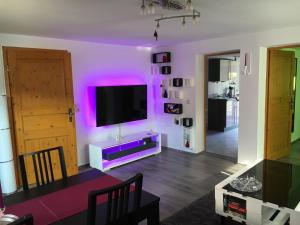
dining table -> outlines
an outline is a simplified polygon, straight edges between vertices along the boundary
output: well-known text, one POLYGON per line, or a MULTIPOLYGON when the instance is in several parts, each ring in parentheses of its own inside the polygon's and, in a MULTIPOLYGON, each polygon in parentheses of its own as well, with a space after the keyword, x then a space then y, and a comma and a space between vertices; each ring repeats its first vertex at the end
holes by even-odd
MULTIPOLYGON (((121 183, 122 181, 114 177, 95 169, 92 169, 64 179, 58 180, 52 183, 38 187, 33 187, 26 191, 19 191, 13 194, 4 197, 4 201, 6 209, 5 213, 15 215, 19 217, 28 214, 32 214, 34 219, 34 225, 87 225, 87 219, 88 193, 93 190, 99 190, 121 183)), ((139 222, 146 219, 148 225, 159 225, 159 205, 160 197, 143 190, 141 198, 141 204, 139 210, 130 210, 134 196, 133 190, 129 193, 129 214, 135 221, 139 222)), ((97 200, 96 223, 98 225, 104 225, 106 221, 107 198, 104 196, 97 200)))

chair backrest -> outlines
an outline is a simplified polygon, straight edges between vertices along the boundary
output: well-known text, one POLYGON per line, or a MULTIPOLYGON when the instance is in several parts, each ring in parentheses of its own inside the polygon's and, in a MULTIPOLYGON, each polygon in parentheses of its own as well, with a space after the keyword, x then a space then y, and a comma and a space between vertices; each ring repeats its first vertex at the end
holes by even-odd
POLYGON ((43 185, 48 184, 55 181, 55 179, 53 169, 53 165, 51 156, 51 152, 53 152, 57 151, 59 156, 62 178, 67 178, 67 175, 65 161, 64 156, 63 149, 62 145, 58 147, 52 148, 39 151, 30 153, 27 153, 19 156, 20 167, 23 186, 24 191, 29 189, 29 187, 27 175, 25 163, 25 157, 31 157, 32 159, 33 167, 36 180, 36 185, 39 186, 43 185))
POLYGON ((137 175, 130 179, 117 185, 102 190, 92 191, 90 192, 88 198, 88 206, 87 225, 96 225, 96 218, 97 198, 100 196, 107 195, 106 221, 105 225, 112 225, 124 224, 128 223, 129 218, 128 217, 129 209, 130 211, 130 214, 140 208, 142 189, 143 175, 139 173, 137 175), (130 188, 133 187, 133 183, 135 188, 132 190, 133 198, 133 202, 130 203, 129 198, 130 192, 130 188), (131 209, 129 207, 130 205, 132 206, 131 209))
POLYGON ((12 225, 34 225, 33 223, 33 219, 32 215, 28 214, 30 215, 26 215, 11 223, 8 224, 12 225))

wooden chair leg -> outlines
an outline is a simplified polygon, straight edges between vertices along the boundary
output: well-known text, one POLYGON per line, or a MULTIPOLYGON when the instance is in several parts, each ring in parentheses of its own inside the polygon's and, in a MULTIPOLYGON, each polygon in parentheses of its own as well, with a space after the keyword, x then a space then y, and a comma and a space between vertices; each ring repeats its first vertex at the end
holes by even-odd
POLYGON ((220 216, 220 224, 225 225, 226 225, 226 218, 224 216, 220 216))
POLYGON ((149 217, 147 219, 147 225, 158 225, 160 224, 159 211, 159 202, 157 202, 153 207, 153 209, 151 211, 151 215, 149 215, 149 217))

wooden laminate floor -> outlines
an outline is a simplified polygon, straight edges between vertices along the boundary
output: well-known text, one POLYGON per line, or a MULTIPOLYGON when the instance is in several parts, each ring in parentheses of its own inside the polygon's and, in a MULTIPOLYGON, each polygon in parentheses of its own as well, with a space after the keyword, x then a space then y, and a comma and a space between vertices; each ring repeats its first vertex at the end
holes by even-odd
POLYGON ((120 179, 124 180, 140 172, 144 175, 143 189, 161 197, 160 208, 160 217, 163 219, 173 214, 210 191, 214 188, 214 186, 226 177, 221 171, 231 174, 242 168, 242 165, 234 165, 234 163, 225 159, 219 158, 214 155, 207 153, 193 154, 165 148, 164 147, 162 153, 158 155, 150 157, 107 171, 107 173, 120 179))

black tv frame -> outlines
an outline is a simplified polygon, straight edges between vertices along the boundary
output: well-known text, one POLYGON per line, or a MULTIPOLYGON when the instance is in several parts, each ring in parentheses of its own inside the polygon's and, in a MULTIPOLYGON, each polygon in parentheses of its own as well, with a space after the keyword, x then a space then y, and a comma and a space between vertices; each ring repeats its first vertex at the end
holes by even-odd
POLYGON ((143 84, 139 85, 123 85, 105 86, 96 86, 95 89, 95 94, 96 100, 95 98, 96 108, 96 126, 99 127, 114 125, 131 122, 148 119, 147 118, 148 116, 148 101, 147 97, 148 93, 148 88, 146 84, 143 84), (100 114, 98 111, 100 107, 97 106, 101 100, 97 99, 98 98, 97 89, 100 88, 119 88, 122 87, 133 87, 131 88, 138 87, 144 87, 145 89, 145 102, 146 100, 145 107, 145 116, 143 117, 125 120, 120 120, 113 122, 100 122, 100 118, 99 114, 100 114))

